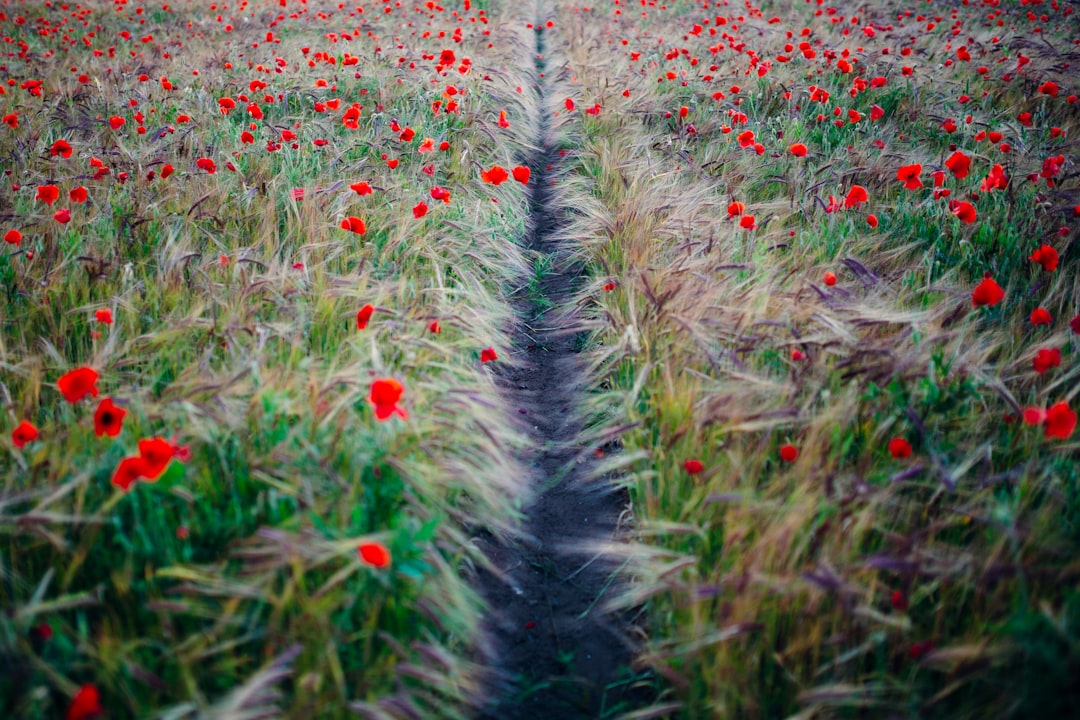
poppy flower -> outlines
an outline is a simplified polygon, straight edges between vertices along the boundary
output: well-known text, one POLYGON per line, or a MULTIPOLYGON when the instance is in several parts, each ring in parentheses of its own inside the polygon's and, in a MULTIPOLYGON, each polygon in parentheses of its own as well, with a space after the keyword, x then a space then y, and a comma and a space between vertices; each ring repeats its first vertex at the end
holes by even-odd
POLYGON ((408 419, 408 413, 398 405, 404 392, 404 386, 394 378, 381 378, 373 381, 370 389, 369 400, 375 410, 375 416, 378 421, 385 421, 396 413, 403 419, 408 419))
POLYGON ((1056 348, 1050 349, 1043 348, 1038 350, 1036 357, 1033 360, 1033 368, 1037 374, 1042 374, 1051 368, 1060 366, 1061 362, 1061 354, 1060 350, 1056 348))
POLYGON ((39 430, 30 422, 24 419, 12 432, 12 441, 17 448, 22 449, 27 443, 32 442, 39 437, 39 430))
POLYGON ((95 319, 102 324, 113 324, 113 318, 111 309, 105 308, 95 310, 95 319))
POLYGON ((498 165, 494 165, 490 169, 481 171, 481 178, 483 182, 492 184, 497 186, 509 178, 509 174, 506 169, 498 165))
POLYGON ((831 287, 836 285, 837 277, 832 271, 824 273, 823 280, 826 285, 831 287))
POLYGON ((366 542, 360 544, 358 548, 358 553, 362 561, 366 564, 379 569, 388 567, 391 563, 391 553, 384 545, 378 542, 366 542))
POLYGON ((906 611, 909 606, 907 598, 902 590, 894 590, 891 595, 890 600, 891 606, 896 610, 900 612, 906 611))
POLYGON ((427 204, 421 201, 414 206, 412 210, 414 217, 418 219, 423 217, 427 214, 428 208, 427 204))
POLYGON ((514 180, 524 185, 527 185, 530 178, 531 172, 530 168, 521 165, 517 165, 512 169, 512 173, 514 180))
POLYGON ((751 230, 756 228, 755 219, 755 215, 743 215, 740 220, 740 227, 747 230, 751 230))
POLYGON ((481 350, 480 357, 481 363, 486 363, 494 361, 498 359, 497 353, 493 347, 489 347, 481 350))
POLYGON ((780 447, 779 452, 781 459, 786 462, 791 463, 797 459, 798 455, 798 450, 794 445, 787 444, 780 447))
POLYGON ((995 164, 991 169, 987 176, 980 184, 980 191, 985 193, 997 189, 1005 190, 1008 186, 1009 180, 1005 174, 1003 167, 999 164, 995 164))
POLYGON ((14 245, 19 245, 23 236, 19 230, 15 229, 10 229, 5 233, 3 238, 6 243, 14 245))
POLYGON ((81 687, 74 696, 65 716, 65 720, 90 720, 104 713, 104 709, 100 703, 99 692, 93 684, 86 684, 81 687))
POLYGON ((879 223, 878 219, 876 215, 871 214, 866 217, 868 225, 872 228, 876 228, 879 223))
POLYGON ((438 320, 431 322, 428 327, 429 332, 433 334, 441 334, 441 326, 438 320))
POLYGON ((984 278, 974 290, 972 294, 973 307, 988 306, 994 306, 1003 300, 1005 295, 1004 291, 998 283, 987 273, 984 278))
POLYGON ((196 160, 196 164, 199 169, 203 170, 209 174, 213 174, 216 173, 216 163, 210 158, 203 157, 196 160))
POLYGON ((363 306, 358 312, 356 317, 357 329, 362 330, 366 329, 368 323, 374 312, 374 307, 370 303, 363 306))
POLYGON ((849 209, 853 207, 858 207, 863 203, 868 201, 868 193, 866 188, 860 185, 854 185, 849 191, 845 199, 844 205, 845 209, 849 209))
POLYGON ((909 457, 912 453, 912 447, 908 440, 902 437, 895 437, 890 440, 888 444, 888 448, 891 455, 895 458, 900 459, 909 457))
POLYGON ((1059 254, 1053 247, 1043 244, 1028 258, 1033 262, 1040 264, 1044 270, 1051 272, 1057 268, 1059 260, 1059 254))
POLYGON ((1080 314, 1071 319, 1070 323, 1070 327, 1073 333, 1080 334, 1080 314))
POLYGON ((727 208, 729 219, 742 215, 745 210, 745 205, 741 202, 736 201, 729 204, 727 208))
POLYGON ((59 187, 50 184, 37 187, 36 199, 46 203, 46 204, 51 206, 59 197, 59 187))
POLYGON ((113 115, 109 118, 108 123, 113 130, 117 130, 125 124, 126 120, 122 117, 113 115))
POLYGON ((73 188, 69 192, 69 197, 71 201, 80 204, 85 202, 88 197, 88 190, 83 186, 78 186, 73 188))
POLYGON ((67 224, 71 219, 71 213, 67 208, 63 208, 54 213, 53 217, 55 221, 61 224, 67 224))
POLYGON ((124 418, 128 412, 124 408, 116 406, 111 399, 107 397, 102 400, 94 414, 95 434, 98 437, 108 436, 115 437, 121 432, 124 418))
POLYGON ((50 148, 50 153, 52 157, 61 156, 64 158, 69 158, 72 153, 72 147, 69 142, 63 139, 57 139, 50 148))
POLYGON ((736 139, 741 147, 744 148, 753 147, 755 143, 755 136, 754 132, 750 130, 746 130, 739 134, 736 139))
POLYGON ((920 177, 922 170, 922 164, 915 164, 907 165, 900 168, 897 173, 897 179, 904 183, 904 187, 909 190, 915 190, 924 187, 920 177))
POLYGON ((4 115, 2 119, 3 123, 14 129, 18 128, 18 115, 15 113, 9 113, 11 114, 4 115))
POLYGON ((1056 97, 1059 91, 1058 85, 1052 81, 1045 81, 1038 89, 1039 93, 1048 95, 1052 97, 1056 97))
POLYGON ((964 222, 970 224, 974 222, 977 218, 977 213, 972 203, 965 201, 950 201, 949 207, 951 212, 959 219, 964 222))
POLYGON ((372 193, 374 191, 368 182, 360 181, 349 185, 349 187, 359 195, 364 196, 372 193))
POLYGON ((449 190, 440 186, 435 186, 430 189, 430 196, 435 200, 440 200, 447 204, 451 203, 451 194, 449 190))
POLYGON ((1045 437, 1049 438, 1068 439, 1075 429, 1077 424, 1077 413, 1069 409, 1067 402, 1062 401, 1052 406, 1046 411, 1043 421, 1045 437))
POLYGON ((961 180, 968 176, 970 167, 970 157, 960 151, 956 151, 945 161, 945 165, 953 174, 956 179, 961 180))
POLYGON ((67 402, 72 404, 78 402, 87 396, 98 397, 99 391, 96 385, 99 375, 92 367, 83 366, 67 372, 58 379, 57 386, 67 402))
POLYGON ((171 442, 159 437, 138 440, 139 457, 144 461, 144 473, 145 478, 152 481, 158 479, 165 470, 176 453, 176 448, 171 442))
POLYGON ((807 155, 808 149, 806 145, 802 143, 795 143, 789 146, 789 151, 793 156, 798 157, 804 157, 807 155))
POLYGON ((565 108, 568 112, 572 112, 575 108, 575 102, 570 98, 566 98, 564 104, 565 108))
POLYGON ((349 216, 341 221, 340 226, 343 229, 361 235, 366 232, 366 226, 363 220, 355 216, 349 216))
POLYGON ((162 166, 160 173, 160 178, 164 179, 170 176, 174 171, 174 167, 170 164, 166 164, 162 166))
POLYGON ((1049 326, 1052 322, 1052 317, 1046 309, 1040 307, 1035 309, 1030 316, 1030 322, 1036 326, 1049 326))
POLYGON ((684 471, 691 475, 698 475, 704 468, 704 464, 699 459, 689 459, 683 462, 684 471))
POLYGON ((147 475, 148 469, 146 460, 140 456, 123 458, 118 464, 111 479, 111 483, 125 492, 129 491, 132 484, 147 475))
POLYGON ((253 144, 255 141, 254 134, 246 130, 241 133, 240 139, 243 144, 253 144))

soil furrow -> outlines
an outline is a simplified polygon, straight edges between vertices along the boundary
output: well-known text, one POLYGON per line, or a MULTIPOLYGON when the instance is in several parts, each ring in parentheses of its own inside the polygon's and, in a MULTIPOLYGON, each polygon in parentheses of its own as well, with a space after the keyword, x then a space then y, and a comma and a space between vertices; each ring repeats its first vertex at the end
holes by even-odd
POLYGON ((588 387, 579 354, 580 327, 572 305, 574 294, 584 277, 584 267, 568 258, 571 249, 558 239, 564 210, 558 204, 559 157, 552 129, 544 55, 549 33, 541 16, 536 23, 535 86, 542 114, 538 121, 537 151, 530 160, 528 248, 536 253, 536 275, 516 305, 520 322, 516 352, 521 365, 502 374, 504 391, 526 426, 531 447, 523 465, 533 472, 529 481, 535 494, 524 510, 525 520, 518 536, 506 544, 487 536, 479 540, 499 574, 481 573, 480 588, 491 607, 488 629, 493 638, 493 672, 481 718, 507 720, 538 718, 594 718, 610 716, 629 701, 631 683, 626 679, 631 657, 624 619, 601 612, 604 601, 616 593, 616 563, 598 547, 617 538, 628 499, 611 482, 594 476, 592 452, 580 445, 582 401, 588 387))

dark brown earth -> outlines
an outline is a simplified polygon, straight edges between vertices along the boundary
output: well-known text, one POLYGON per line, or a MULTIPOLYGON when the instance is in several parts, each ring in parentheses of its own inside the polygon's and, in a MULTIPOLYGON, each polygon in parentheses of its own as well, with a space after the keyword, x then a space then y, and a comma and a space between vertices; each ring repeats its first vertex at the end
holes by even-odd
MULTIPOLYGON (((529 481, 537 494, 524 511, 526 519, 517 538, 502 544, 488 534, 476 540, 499 573, 480 573, 478 584, 491 609, 487 630, 493 637, 492 671, 480 717, 484 720, 551 720, 610 717, 640 704, 643 699, 637 680, 628 672, 632 659, 627 618, 603 613, 603 605, 619 591, 617 559, 598 552, 597 545, 621 539, 629 515, 627 497, 606 478, 595 478, 593 449, 580 446, 582 401, 588 389, 578 351, 580 326, 570 306, 585 269, 567 258, 570 249, 557 240, 563 213, 553 201, 553 185, 559 181, 558 155, 550 138, 550 118, 542 117, 536 155, 530 159, 530 221, 527 246, 549 262, 547 271, 516 304, 520 323, 515 352, 521 368, 502 371, 502 388, 529 436, 532 448, 522 461, 533 472, 529 481)), ((542 98, 544 93, 544 30, 537 30, 536 83, 542 98)))

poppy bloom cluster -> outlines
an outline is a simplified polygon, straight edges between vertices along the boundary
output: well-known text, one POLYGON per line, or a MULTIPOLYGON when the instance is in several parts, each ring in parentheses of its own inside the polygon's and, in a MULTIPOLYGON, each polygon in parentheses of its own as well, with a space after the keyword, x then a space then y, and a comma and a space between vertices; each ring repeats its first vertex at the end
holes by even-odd
POLYGON ((129 491, 132 484, 139 480, 144 480, 151 482, 158 480, 167 468, 173 457, 177 455, 179 449, 172 443, 160 437, 139 440, 138 445, 139 454, 135 456, 125 457, 118 465, 113 474, 111 483, 125 492, 129 491))

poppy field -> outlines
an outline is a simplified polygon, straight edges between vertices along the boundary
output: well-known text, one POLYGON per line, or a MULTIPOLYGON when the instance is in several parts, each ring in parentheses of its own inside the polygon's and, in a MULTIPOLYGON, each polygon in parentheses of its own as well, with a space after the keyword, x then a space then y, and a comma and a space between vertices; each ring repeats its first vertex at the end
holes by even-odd
POLYGON ((1055 0, 844 3, 615 0, 585 6, 548 0, 62 2, 0 3, 0 400, 0 717, 35 719, 337 717, 919 718, 1066 717, 1080 713, 1080 433, 1080 179, 1074 146, 1080 129, 1080 25, 1075 4, 1055 0), (571 518, 550 467, 564 461, 618 494, 592 523, 612 581, 584 588, 590 554, 572 572, 529 553, 530 514, 571 518), (516 565, 540 567, 591 616, 613 625, 628 662, 589 674, 572 632, 555 621, 551 594, 500 607, 477 576, 510 577, 516 565), (562 675, 492 681, 509 646, 556 650, 562 675), (587 696, 576 711, 536 705, 550 687, 587 696), (575 388, 570 405, 539 400, 558 381, 575 388), (564 414, 578 423, 550 431, 545 421, 564 414), (548 384, 524 391, 534 371, 548 384))

